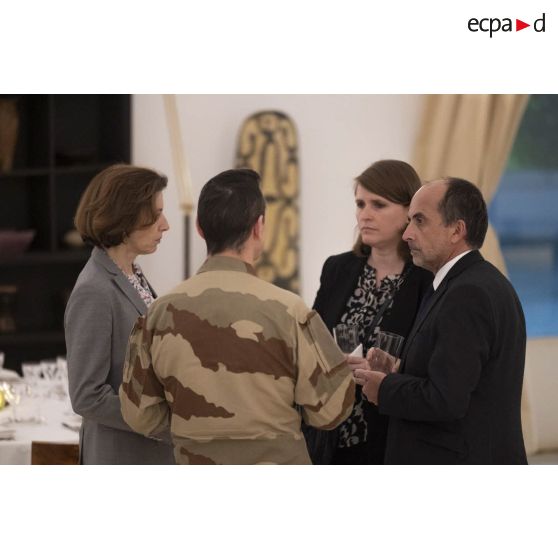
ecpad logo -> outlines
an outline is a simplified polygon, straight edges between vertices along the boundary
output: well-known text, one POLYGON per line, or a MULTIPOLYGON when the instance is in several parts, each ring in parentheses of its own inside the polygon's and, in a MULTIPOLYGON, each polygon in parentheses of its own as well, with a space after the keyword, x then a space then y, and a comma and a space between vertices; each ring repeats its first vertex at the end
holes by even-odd
MULTIPOLYGON (((510 32, 514 31, 512 23, 512 18, 484 18, 480 19, 476 18, 471 18, 468 22, 468 29, 472 32, 488 32, 491 39, 493 34, 499 31, 506 32, 510 32)), ((545 32, 545 13, 543 13, 541 17, 533 22, 533 28, 535 32, 545 32)), ((528 27, 532 25, 519 19, 515 19, 515 31, 520 31, 528 27)))

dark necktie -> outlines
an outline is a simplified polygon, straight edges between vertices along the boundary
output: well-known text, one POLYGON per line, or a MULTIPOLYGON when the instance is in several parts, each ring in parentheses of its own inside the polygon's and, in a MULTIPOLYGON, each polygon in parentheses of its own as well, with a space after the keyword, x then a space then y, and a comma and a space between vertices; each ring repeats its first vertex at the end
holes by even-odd
POLYGON ((414 322, 418 322, 422 317, 427 308, 428 302, 434 293, 433 283, 430 285, 423 296, 414 322))

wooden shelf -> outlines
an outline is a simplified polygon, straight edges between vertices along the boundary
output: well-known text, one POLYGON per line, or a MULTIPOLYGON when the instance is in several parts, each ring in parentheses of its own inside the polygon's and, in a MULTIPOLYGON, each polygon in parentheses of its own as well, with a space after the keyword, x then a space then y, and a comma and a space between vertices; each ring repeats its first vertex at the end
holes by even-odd
POLYGON ((14 169, 7 172, 0 172, 0 179, 5 178, 20 178, 40 176, 48 176, 52 174, 56 175, 97 173, 115 162, 95 162, 97 163, 68 165, 69 164, 55 166, 51 168, 47 167, 33 168, 24 168, 14 169))
POLYGON ((75 165, 59 166, 54 169, 54 173, 57 175, 76 174, 86 174, 90 173, 95 174, 112 164, 111 162, 106 162, 104 163, 95 163, 83 165, 84 164, 75 165))
POLYGON ((63 331, 58 331, 42 331, 22 332, 0 333, 0 349, 3 349, 9 346, 20 346, 33 344, 34 345, 59 344, 65 342, 65 336, 63 331))
POLYGON ((43 167, 41 168, 31 168, 15 169, 4 173, 0 173, 0 178, 10 178, 42 176, 48 176, 52 169, 43 167))
POLYGON ((19 332, 0 334, 0 350, 4 350, 9 368, 20 370, 21 362, 53 357, 64 352, 63 314, 65 304, 79 274, 90 254, 89 248, 69 249, 63 242, 64 235, 74 227, 73 220, 81 196, 91 178, 109 165, 122 162, 129 163, 131 152, 131 104, 129 95, 74 94, 0 95, 2 99, 16 100, 18 119, 18 130, 12 168, 9 172, 0 173, 0 221, 2 227, 17 230, 34 229, 36 234, 29 251, 15 257, 0 257, 0 284, 16 286, 17 292, 8 304, 19 332))
POLYGON ((84 249, 75 250, 59 251, 45 251, 27 252, 19 256, 7 259, 0 259, 0 266, 42 265, 43 264, 57 264, 85 262, 89 258, 90 250, 84 249))

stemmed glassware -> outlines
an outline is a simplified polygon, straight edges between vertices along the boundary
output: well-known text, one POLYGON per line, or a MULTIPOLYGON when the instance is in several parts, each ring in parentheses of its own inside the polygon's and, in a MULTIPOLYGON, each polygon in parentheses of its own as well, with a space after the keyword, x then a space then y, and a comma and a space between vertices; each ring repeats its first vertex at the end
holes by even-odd
POLYGON ((34 421, 39 422, 44 422, 45 420, 42 414, 42 399, 45 394, 42 384, 42 365, 38 362, 24 362, 22 365, 22 372, 25 384, 27 387, 28 393, 33 402, 34 413, 33 416, 34 421))
POLYGON ((22 383, 12 383, 4 390, 6 402, 10 405, 12 416, 12 422, 27 422, 30 420, 29 415, 20 409, 20 405, 29 395, 29 390, 28 386, 22 383))

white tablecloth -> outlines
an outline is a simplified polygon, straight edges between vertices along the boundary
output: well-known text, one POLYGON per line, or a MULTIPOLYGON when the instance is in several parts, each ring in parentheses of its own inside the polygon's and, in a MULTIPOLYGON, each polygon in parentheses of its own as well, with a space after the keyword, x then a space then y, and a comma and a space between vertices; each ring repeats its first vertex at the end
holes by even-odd
POLYGON ((64 400, 45 398, 40 401, 40 413, 45 419, 44 423, 6 423, 6 419, 11 415, 11 411, 8 407, 0 411, 0 429, 15 429, 15 440, 0 440, 0 464, 10 464, 14 465, 31 463, 31 441, 41 441, 71 443, 78 443, 78 433, 62 425, 63 421, 74 424, 76 418, 71 409, 69 399, 64 400))

